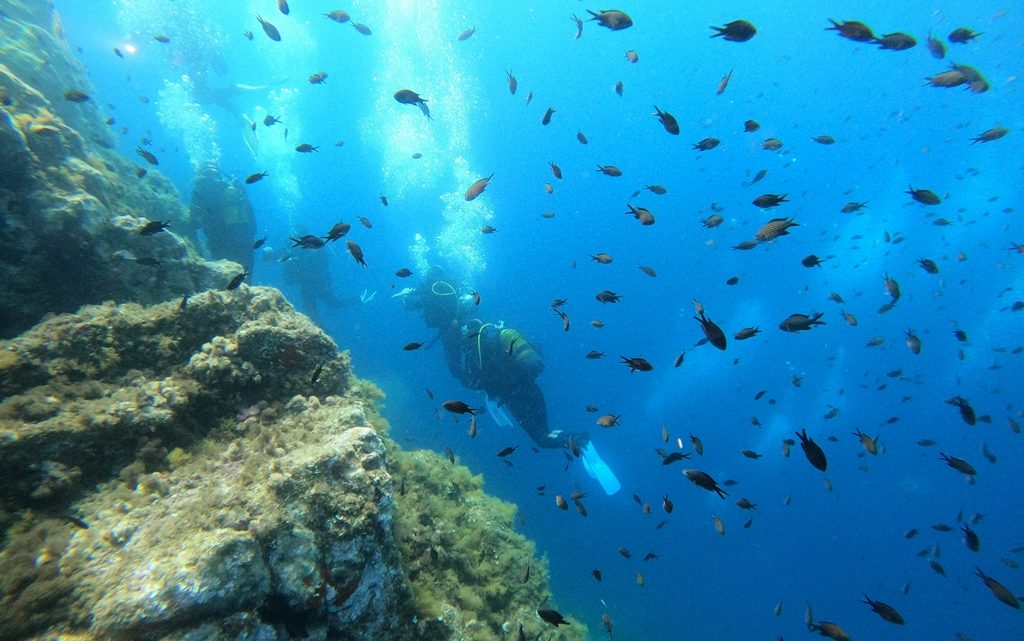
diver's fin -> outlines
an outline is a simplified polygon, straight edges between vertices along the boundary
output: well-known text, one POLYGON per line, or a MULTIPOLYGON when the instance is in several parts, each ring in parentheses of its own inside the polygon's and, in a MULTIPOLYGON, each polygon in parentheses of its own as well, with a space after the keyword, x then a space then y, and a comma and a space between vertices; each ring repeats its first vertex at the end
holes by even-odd
POLYGON ((598 454, 591 440, 581 451, 581 458, 584 466, 588 474, 599 482, 601 486, 608 495, 613 495, 619 491, 621 485, 614 473, 601 458, 598 454))
POLYGON ((498 399, 494 399, 485 393, 485 403, 489 414, 496 423, 502 427, 513 427, 513 421, 505 408, 501 406, 498 399))

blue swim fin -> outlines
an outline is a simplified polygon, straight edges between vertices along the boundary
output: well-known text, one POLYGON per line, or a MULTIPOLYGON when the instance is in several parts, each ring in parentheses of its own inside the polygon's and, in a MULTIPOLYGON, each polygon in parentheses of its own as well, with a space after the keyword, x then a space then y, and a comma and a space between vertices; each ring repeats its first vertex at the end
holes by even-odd
POLYGON ((619 491, 621 484, 613 472, 598 454, 591 440, 581 451, 581 459, 586 470, 589 475, 597 480, 608 495, 613 495, 619 491))
POLYGON ((513 426, 513 421, 506 408, 501 404, 499 399, 492 399, 489 394, 485 394, 485 402, 488 413, 499 426, 508 428, 513 426))

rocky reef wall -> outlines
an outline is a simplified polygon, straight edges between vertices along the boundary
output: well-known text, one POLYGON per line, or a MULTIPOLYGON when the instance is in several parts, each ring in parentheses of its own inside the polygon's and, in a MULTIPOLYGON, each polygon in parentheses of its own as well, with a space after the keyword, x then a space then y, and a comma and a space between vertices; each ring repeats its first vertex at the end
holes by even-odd
POLYGON ((242 268, 225 261, 212 263, 201 259, 188 241, 170 232, 144 236, 137 233, 148 220, 180 220, 187 216, 174 185, 149 166, 139 167, 110 150, 113 139, 83 71, 68 48, 58 15, 42 0, 10 0, 4 3, 4 17, 0 22, 0 235, 5 239, 0 264, 0 337, 12 337, 50 313, 73 311, 82 305, 110 300, 152 303, 212 287, 222 287, 242 268))
POLYGON ((49 319, 0 346, 0 641, 56 638, 177 640, 402 639, 496 641, 525 635, 561 641, 586 638, 582 624, 553 629, 537 617, 536 607, 552 605, 545 560, 535 558, 533 545, 514 529, 515 507, 484 494, 480 477, 432 452, 403 452, 387 435, 387 423, 376 413, 382 392, 352 374, 348 356, 272 288, 241 286, 237 291, 206 291, 182 305, 177 300, 151 306, 103 304, 49 319))

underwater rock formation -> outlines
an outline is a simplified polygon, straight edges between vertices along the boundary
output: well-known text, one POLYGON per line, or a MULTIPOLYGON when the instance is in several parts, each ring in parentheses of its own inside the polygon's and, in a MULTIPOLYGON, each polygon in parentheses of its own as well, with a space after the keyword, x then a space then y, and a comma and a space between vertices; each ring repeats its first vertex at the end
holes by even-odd
POLYGON ((155 170, 138 176, 136 166, 111 150, 113 138, 81 68, 65 42, 59 17, 46 1, 5 1, 4 19, 0 21, 0 143, 0 234, 5 239, 0 261, 0 338, 16 335, 49 313, 73 311, 82 305, 110 300, 155 303, 188 292, 223 286, 242 269, 229 261, 211 263, 198 256, 189 242, 171 232, 142 237, 138 232, 147 220, 182 221, 187 215, 173 185, 155 170), (68 91, 82 92, 83 97, 65 98, 68 91))
MULTIPOLYGON (((284 639, 494 640, 514 638, 521 624, 532 639, 547 626, 535 614, 539 603, 550 603, 545 561, 533 559, 533 545, 513 529, 515 507, 484 495, 481 478, 431 452, 404 453, 386 435, 387 423, 376 413, 380 390, 352 375, 348 355, 272 288, 242 286, 237 291, 209 291, 193 296, 183 308, 177 300, 152 306, 103 304, 46 320, 14 340, 0 343, 0 641, 53 638, 63 633, 81 639, 284 639)), ((577 623, 549 633, 558 641, 585 639, 585 627, 577 623)))
POLYGON ((417 638, 428 640, 460 639, 472 641, 494 641, 518 638, 520 628, 528 639, 544 638, 553 641, 573 641, 587 639, 587 628, 576 620, 568 627, 555 629, 537 617, 537 604, 553 602, 548 586, 547 560, 534 558, 534 544, 514 529, 516 506, 485 494, 481 475, 472 475, 466 466, 450 463, 440 453, 424 450, 407 452, 396 449, 390 453, 389 467, 397 485, 395 537, 412 591, 417 618, 417 638))

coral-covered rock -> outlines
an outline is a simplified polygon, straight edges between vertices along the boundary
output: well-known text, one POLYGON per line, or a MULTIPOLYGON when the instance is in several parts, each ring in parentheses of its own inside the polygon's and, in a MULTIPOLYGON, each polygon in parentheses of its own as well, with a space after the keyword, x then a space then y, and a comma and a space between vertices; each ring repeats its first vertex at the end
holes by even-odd
POLYGON ((234 292, 210 291, 191 297, 183 309, 177 300, 147 308, 136 304, 87 306, 77 314, 53 317, 13 341, 0 341, 0 506, 67 500, 74 485, 65 480, 72 473, 83 482, 102 481, 139 458, 137 452, 148 442, 151 460, 142 462, 147 469, 174 447, 202 437, 222 419, 234 417, 240 407, 258 403, 283 402, 297 394, 342 394, 350 382, 348 359, 323 332, 291 307, 276 289, 243 286, 234 292), (321 368, 315 383, 311 374, 321 368))
POLYGON ((542 633, 554 641, 575 641, 587 635, 579 621, 552 631, 537 615, 538 604, 555 602, 548 591, 546 560, 534 558, 534 546, 514 529, 515 507, 484 494, 481 478, 431 452, 404 453, 386 437, 387 424, 377 413, 378 388, 351 375, 347 355, 273 289, 243 286, 236 291, 204 291, 182 307, 177 300, 152 306, 104 304, 46 320, 15 340, 0 342, 0 605, 0 640, 75 638, 233 641, 238 639, 441 640, 500 641, 523 629, 531 639, 542 633))
POLYGON ((5 43, 0 71, 0 232, 5 240, 0 261, 0 338, 16 335, 49 313, 73 311, 82 305, 110 300, 154 303, 194 291, 225 286, 242 268, 231 262, 209 262, 200 257, 186 237, 175 234, 173 222, 186 221, 187 214, 174 187, 156 171, 137 177, 136 166, 111 150, 113 140, 96 100, 73 101, 64 98, 69 89, 90 93, 85 74, 68 49, 59 19, 46 1, 5 2, 0 28, 0 42, 5 43), (171 229, 151 237, 137 233, 148 220, 172 221, 171 229))

